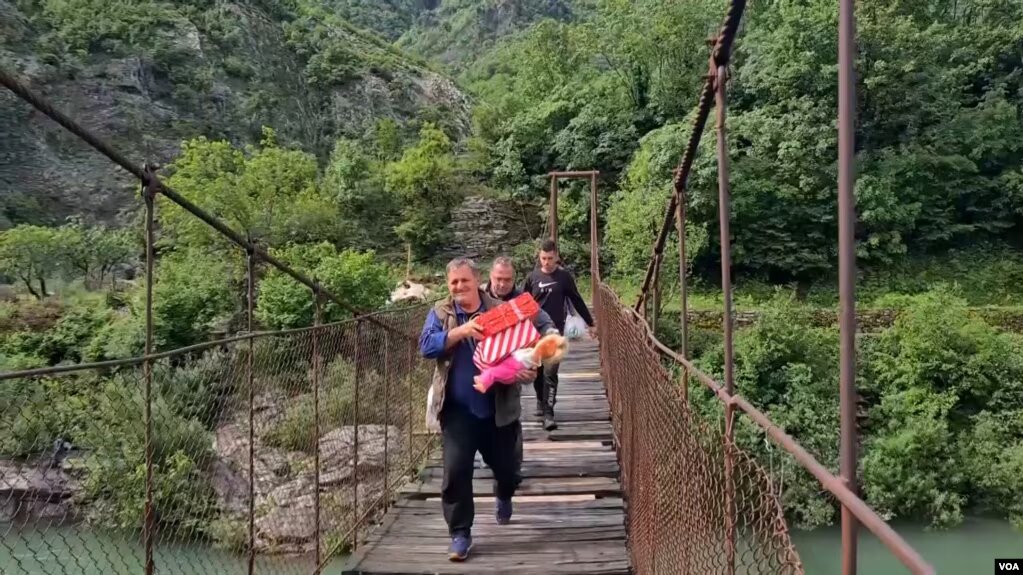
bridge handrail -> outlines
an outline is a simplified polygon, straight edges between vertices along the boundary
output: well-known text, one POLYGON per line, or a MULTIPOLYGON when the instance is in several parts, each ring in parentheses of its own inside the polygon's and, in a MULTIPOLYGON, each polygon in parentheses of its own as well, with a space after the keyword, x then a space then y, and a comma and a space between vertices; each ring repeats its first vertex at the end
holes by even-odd
POLYGON ((140 365, 148 361, 156 361, 226 345, 235 342, 271 337, 300 334, 316 330, 338 327, 365 319, 366 316, 377 316, 404 311, 413 311, 428 307, 430 303, 424 303, 401 308, 390 308, 376 311, 361 317, 348 318, 333 322, 298 328, 241 332, 236 335, 155 353, 96 362, 86 362, 7 372, 0 372, 0 381, 72 373, 74 372, 140 365))
MULTIPOLYGON (((649 342, 663 356, 676 362, 714 393, 716 399, 725 404, 735 406, 747 415, 781 448, 788 452, 814 476, 822 486, 843 504, 913 573, 923 575, 933 575, 936 571, 914 549, 861 499, 847 487, 843 480, 829 471, 780 427, 775 424, 762 412, 737 393, 728 394, 723 385, 697 367, 690 361, 658 340, 648 322, 634 309, 614 302, 630 314, 645 331, 649 342)), ((609 292, 611 287, 603 284, 609 292)))

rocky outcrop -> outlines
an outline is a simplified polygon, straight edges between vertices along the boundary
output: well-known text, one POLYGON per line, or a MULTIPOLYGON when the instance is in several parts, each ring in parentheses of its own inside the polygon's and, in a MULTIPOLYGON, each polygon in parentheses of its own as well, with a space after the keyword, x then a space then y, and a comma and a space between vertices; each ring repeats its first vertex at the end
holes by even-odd
MULTIPOLYGON (((315 469, 313 455, 276 449, 261 443, 258 431, 254 453, 254 473, 256 548, 261 553, 302 553, 312 550, 316 531, 315 514, 315 469)), ((327 431, 319 440, 320 462, 321 529, 323 533, 344 531, 350 523, 354 488, 357 474, 359 506, 362 512, 384 492, 385 425, 359 425, 358 468, 355 464, 355 427, 347 426, 327 431)), ((217 428, 215 448, 218 457, 214 466, 213 485, 222 513, 241 521, 248 516, 248 429, 246 423, 230 423, 217 428)), ((278 410, 269 407, 256 414, 256 425, 258 430, 267 429, 278 410)), ((396 427, 387 427, 387 446, 395 458, 402 438, 396 427)))
POLYGON ((62 463, 54 463, 49 457, 35 460, 25 461, 0 460, 0 521, 27 520, 59 524, 74 518, 73 496, 79 491, 79 483, 70 472, 70 466, 65 459, 62 463))
POLYGON ((451 257, 465 255, 482 261, 500 254, 509 254, 515 246, 538 237, 542 231, 543 221, 538 214, 540 209, 536 205, 486 197, 473 196, 467 198, 458 206, 452 210, 449 228, 451 239, 450 244, 444 251, 444 256, 451 257))
MULTIPOLYGON (((235 26, 230 42, 212 37, 185 18, 153 34, 171 56, 159 57, 132 47, 73 56, 49 53, 36 41, 43 33, 11 0, 0 0, 0 63, 84 127, 115 146, 133 162, 169 163, 180 151, 181 141, 202 135, 241 144, 259 141, 261 125, 274 127, 282 144, 297 145, 324 158, 339 135, 361 136, 382 117, 404 123, 419 118, 425 108, 446 110, 454 129, 465 135, 470 129, 467 97, 448 79, 387 51, 388 47, 362 40, 356 53, 369 59, 384 53, 391 63, 388 70, 370 66, 349 79, 325 85, 311 85, 305 75, 305 61, 288 42, 282 23, 245 0, 216 4, 235 26)), ((19 221, 57 224, 73 213, 104 222, 129 219, 128 209, 138 207, 138 184, 121 169, 4 88, 0 91, 0 231, 19 221)), ((339 27, 330 32, 342 38, 353 33, 339 27)))

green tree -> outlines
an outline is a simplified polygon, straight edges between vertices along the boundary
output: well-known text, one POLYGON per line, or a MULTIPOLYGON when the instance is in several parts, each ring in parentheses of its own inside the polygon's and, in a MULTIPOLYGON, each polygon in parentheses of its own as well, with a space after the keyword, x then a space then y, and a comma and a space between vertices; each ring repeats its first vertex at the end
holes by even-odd
MULTIPOLYGON (((155 342, 159 349, 173 349, 197 343, 206 339, 217 326, 228 319, 236 310, 238 294, 243 293, 239 257, 233 264, 204 249, 188 249, 173 252, 162 257, 156 269, 153 300, 155 342)), ((134 309, 139 318, 143 317, 144 307, 139 306, 134 309)))
POLYGON ((386 171, 386 189, 399 199, 402 205, 402 221, 395 230, 401 240, 411 244, 416 251, 423 255, 431 255, 446 239, 446 228, 452 207, 462 198, 458 185, 455 160, 451 141, 444 132, 428 122, 420 131, 420 138, 417 144, 404 152, 401 159, 388 165, 386 171))
MULTIPOLYGON (((612 197, 608 208, 605 229, 605 243, 613 259, 613 272, 624 277, 638 277, 643 273, 650 259, 652 246, 661 228, 672 191, 672 169, 677 162, 678 152, 688 134, 685 125, 673 124, 651 132, 641 140, 639 149, 633 157, 620 183, 620 188, 612 197)), ((686 242, 686 261, 689 266, 707 246, 708 238, 704 225, 691 221, 687 223, 686 242)), ((664 251, 662 271, 668 281, 678 283, 678 235, 673 228, 664 251)))
MULTIPOLYGON (((399 213, 394 196, 384 185, 384 163, 367 153, 364 142, 343 138, 336 141, 323 181, 324 192, 333 195, 338 209, 339 223, 349 244, 361 248, 378 248, 390 246, 398 242, 392 230, 398 221, 399 213)), ((378 148, 376 154, 387 154, 391 153, 378 148)), ((382 146, 391 146, 389 142, 382 146)))
POLYGON ((60 272, 61 249, 57 235, 53 229, 34 225, 21 225, 0 233, 0 269, 23 282, 30 293, 39 300, 48 295, 45 281, 60 272))
MULTIPOLYGON (((292 245, 274 251, 274 255, 312 277, 322 285, 344 301, 362 311, 372 311, 384 305, 391 286, 390 272, 385 265, 376 262, 373 252, 359 252, 347 250, 339 253, 330 243, 323 242, 318 244, 292 245)), ((272 269, 260 283, 257 299, 256 317, 267 327, 281 329, 313 325, 314 299, 309 289, 278 270, 272 269)), ((349 312, 331 300, 323 300, 322 322, 333 322, 350 316, 349 312)))
POLYGON ((104 280, 116 266, 130 262, 140 250, 131 231, 126 229, 113 229, 102 226, 88 226, 79 219, 74 218, 69 222, 55 231, 56 240, 64 256, 66 273, 83 278, 86 286, 93 288, 102 286, 104 280))
MULTIPOLYGON (((320 188, 318 180, 318 168, 315 157, 301 151, 278 147, 273 130, 265 127, 260 147, 238 150, 225 141, 211 141, 201 137, 185 142, 181 154, 170 167, 172 173, 167 183, 185 197, 206 211, 223 220, 244 236, 271 245, 282 245, 288 241, 342 240, 336 206, 320 188)), ((172 244, 202 246, 225 245, 226 241, 203 222, 169 201, 161 201, 159 216, 172 244)))

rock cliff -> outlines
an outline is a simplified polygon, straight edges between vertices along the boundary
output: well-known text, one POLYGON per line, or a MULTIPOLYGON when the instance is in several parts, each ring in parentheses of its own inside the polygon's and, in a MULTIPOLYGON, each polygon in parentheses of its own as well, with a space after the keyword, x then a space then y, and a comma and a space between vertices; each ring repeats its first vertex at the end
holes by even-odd
MULTIPOLYGON (((338 135, 362 135, 384 117, 404 125, 425 119, 440 121, 453 132, 464 135, 470 130, 467 98, 453 82, 409 58, 385 42, 327 13, 283 13, 280 2, 257 0, 210 3, 212 7, 149 16, 140 24, 100 6, 98 14, 72 14, 63 20, 47 2, 23 3, 0 0, 0 66, 18 75, 35 90, 135 161, 165 163, 175 156, 182 140, 202 135, 243 144, 258 141, 262 125, 274 127, 282 143, 298 145, 325 158, 338 135), (111 20, 110 26, 88 27, 88 17, 111 20), (112 24, 138 27, 125 30, 112 24)), ((20 222, 58 223, 72 213, 110 222, 136 204, 137 184, 107 160, 4 89, 0 92, 0 230, 20 222)))

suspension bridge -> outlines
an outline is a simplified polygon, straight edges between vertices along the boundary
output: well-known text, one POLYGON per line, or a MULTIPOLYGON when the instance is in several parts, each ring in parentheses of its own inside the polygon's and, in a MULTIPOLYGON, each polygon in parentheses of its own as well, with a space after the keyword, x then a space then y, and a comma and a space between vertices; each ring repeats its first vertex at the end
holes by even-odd
MULTIPOLYGON (((841 329, 841 474, 835 475, 734 390, 729 229, 729 184, 726 125, 728 64, 746 0, 732 0, 718 34, 710 40, 711 54, 690 137, 674 176, 674 189, 651 254, 638 300, 630 306, 601 279, 597 171, 552 172, 548 230, 558 240, 557 200, 560 180, 578 178, 590 180, 590 281, 598 337, 575 344, 562 369, 558 429, 548 432, 524 415, 523 476, 511 525, 498 525, 491 519, 493 496, 489 469, 476 468, 476 548, 468 563, 450 563, 445 552, 448 538, 440 507, 441 468, 439 442, 425 427, 425 401, 433 365, 420 357, 416 340, 430 306, 417 304, 368 314, 277 258, 167 186, 151 164, 139 164, 53 106, 10 71, 0 69, 0 84, 139 179, 145 210, 145 353, 140 357, 0 374, 0 381, 26 386, 115 382, 125 432, 140 428, 141 446, 106 455, 120 476, 138 478, 120 485, 90 485, 90 497, 100 500, 111 490, 123 489, 143 507, 140 518, 102 504, 93 509, 117 534, 98 542, 66 528, 81 520, 65 502, 80 481, 46 445, 1 469, 2 529, 3 573, 599 573, 803 573, 805 569, 791 538, 781 502, 782 489, 771 468, 744 449, 735 439, 736 420, 744 417, 780 451, 812 476, 842 509, 842 573, 855 574, 858 533, 869 530, 911 573, 934 573, 934 569, 857 496, 854 358, 853 58, 854 30, 852 0, 840 1, 839 92, 839 186, 841 329), (156 352, 154 341, 155 214, 158 201, 174 203, 233 243, 246 260, 246 326, 235 335, 182 349, 156 352), (667 347, 654 336, 665 243, 672 232, 686 238, 685 192, 690 170, 712 108, 716 111, 725 361, 723 382, 702 373, 686 355, 686 265, 680 265, 682 352, 667 347), (312 327, 259 332, 253 314, 258 271, 274 269, 308 288, 314 310, 312 327), (177 428, 167 418, 162 391, 168 368, 206 358, 201 384, 217 389, 211 429, 201 434, 177 428), (718 401, 717 418, 696 410, 687 395, 691 384, 706 386, 718 401), (188 446, 196 467, 214 475, 213 487, 202 493, 193 481, 197 469, 175 466, 174 454, 188 446), (192 555, 179 549, 182 541, 226 541, 221 554, 192 555), (298 448, 286 450, 266 439, 285 420, 298 448), (348 309, 352 318, 330 324, 321 321, 326 302, 348 309), (43 547, 25 542, 28 523, 54 534, 43 547)), ((530 390, 523 390, 523 414, 532 413, 530 390)), ((0 402, 0 410, 24 407, 0 402)))

